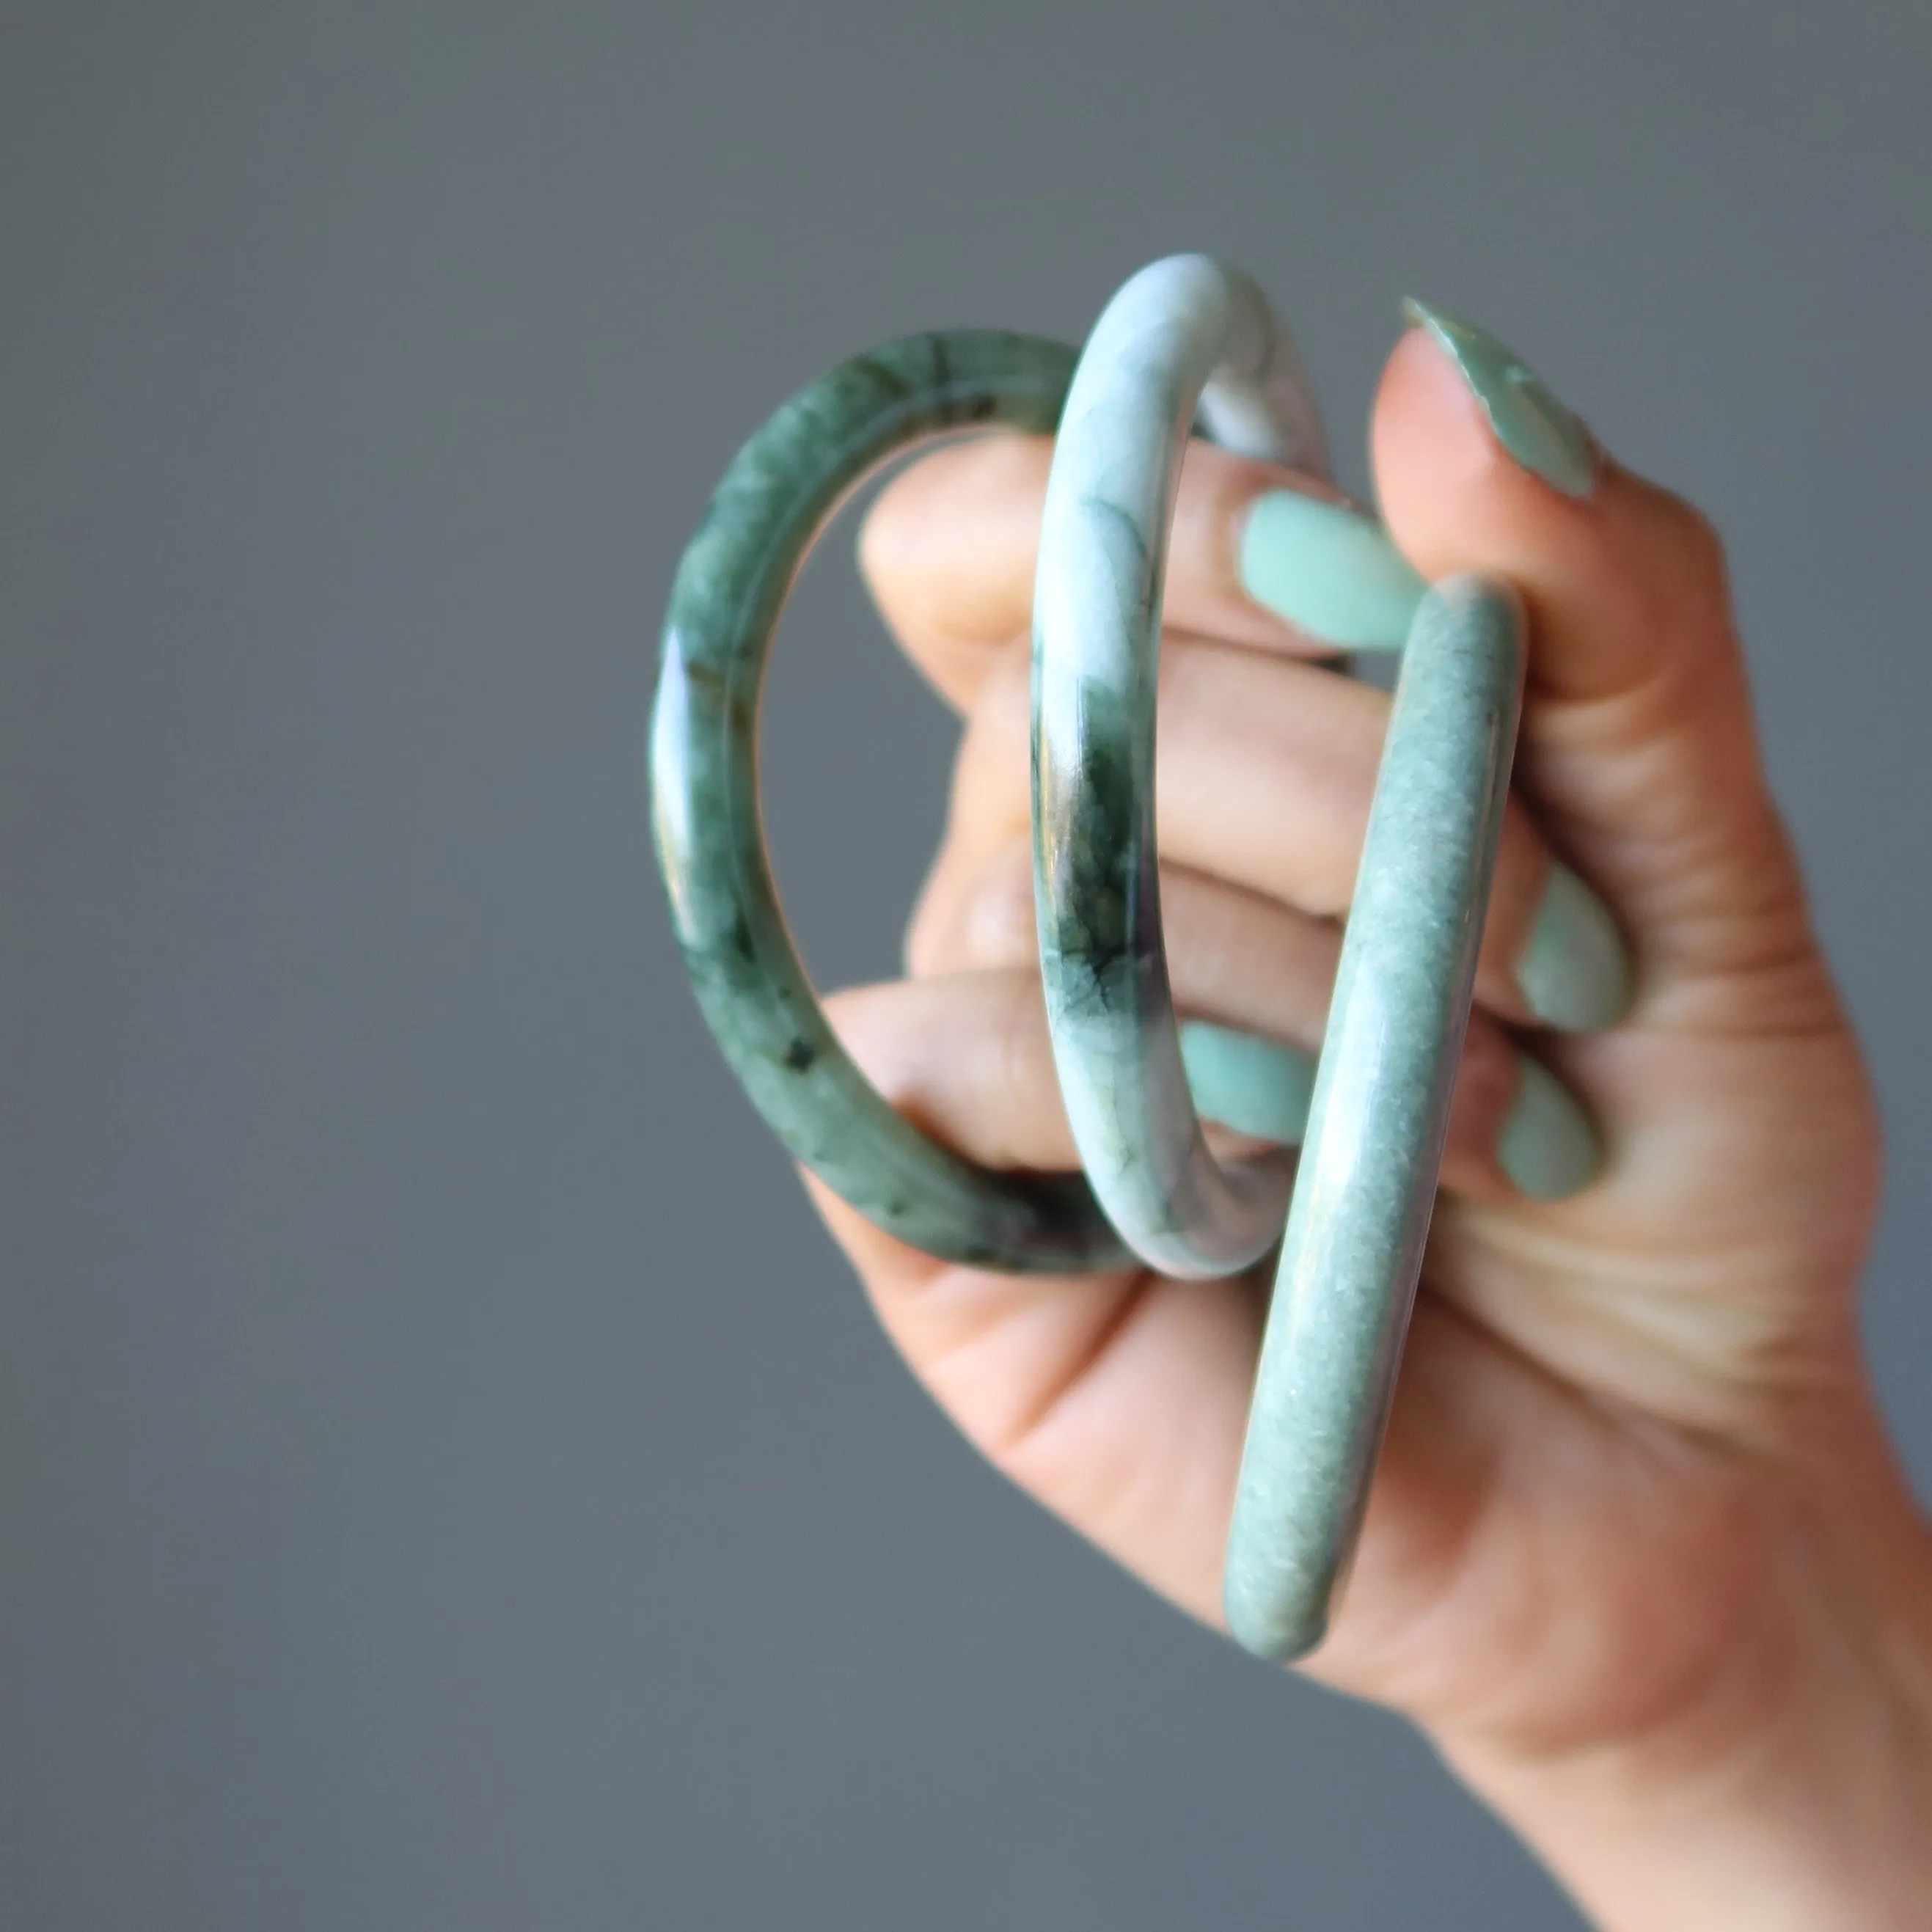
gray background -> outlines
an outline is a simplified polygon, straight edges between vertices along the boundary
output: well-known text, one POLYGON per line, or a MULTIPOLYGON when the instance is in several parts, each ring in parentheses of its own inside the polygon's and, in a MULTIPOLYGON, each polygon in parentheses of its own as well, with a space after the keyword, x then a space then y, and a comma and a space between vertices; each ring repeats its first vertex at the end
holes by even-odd
MULTIPOLYGON (((1630 460, 1706 504, 1730 534, 1773 762, 1885 1092, 1894 1183, 1870 1300, 1877 1372, 1922 1490, 1932 1472, 1927 1044, 1927 564, 1932 14, 1902 4, 906 4, 10 3, 0 11, 0 1917, 10 1928, 801 1928, 1559 1927, 1575 1922, 1548 1885, 1396 1722, 1264 1672, 1148 1597, 985 1472, 901 1372, 698 1023, 670 944, 639 812, 638 741, 668 574, 722 462, 770 406, 844 353, 916 326, 979 321, 1078 335, 1127 272, 1176 247, 1214 249, 1256 272, 1294 319, 1355 483, 1370 386, 1410 289, 1495 326, 1630 460)), ((781 866, 814 968, 827 983, 885 974, 939 813, 951 725, 878 632, 838 543, 811 573, 783 646, 769 723, 781 866)))

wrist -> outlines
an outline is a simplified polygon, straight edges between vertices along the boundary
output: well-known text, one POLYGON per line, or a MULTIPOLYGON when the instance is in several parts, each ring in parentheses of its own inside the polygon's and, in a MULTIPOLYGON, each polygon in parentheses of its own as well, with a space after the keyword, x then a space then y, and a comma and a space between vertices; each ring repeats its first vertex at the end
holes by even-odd
POLYGON ((1437 1734, 1436 1747, 1461 1778, 1522 1837, 1604 1932, 1716 1932, 1734 1924, 1757 1932, 1890 1932, 1923 1926, 1932 1885, 1932 1836, 1924 1827, 1932 1784, 1932 1535, 1873 1418, 1865 1417, 1810 1496, 1780 1503, 1792 1512, 1761 1605, 1692 1694, 1638 1733, 1541 1752, 1493 1736, 1437 1734))

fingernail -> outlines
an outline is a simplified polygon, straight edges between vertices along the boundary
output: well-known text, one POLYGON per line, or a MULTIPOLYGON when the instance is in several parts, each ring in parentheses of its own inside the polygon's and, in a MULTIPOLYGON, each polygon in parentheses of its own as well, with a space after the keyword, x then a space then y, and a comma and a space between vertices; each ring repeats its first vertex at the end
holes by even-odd
MULTIPOLYGON (((1202 1116, 1255 1138, 1287 1145, 1299 1144, 1305 1135, 1315 1072, 1315 1057, 1303 1050, 1208 1022, 1186 1019, 1180 1028, 1182 1057, 1194 1103, 1202 1116)), ((1566 1198, 1586 1186, 1600 1169, 1600 1150, 1595 1129, 1579 1103, 1540 1061, 1519 1055, 1517 1091, 1498 1138, 1496 1158, 1512 1184, 1531 1198, 1550 1202, 1566 1198)))
POLYGON ((1256 1138, 1290 1145, 1299 1144, 1306 1131, 1315 1070, 1315 1057, 1303 1050, 1208 1022, 1190 1019, 1180 1022, 1180 1035, 1183 1062, 1196 1109, 1202 1116, 1256 1138))
POLYGON ((1512 352, 1484 331, 1412 299, 1406 299, 1403 310, 1411 323, 1426 331, 1450 358, 1484 411, 1498 440, 1516 460, 1567 496, 1588 496, 1595 485, 1598 465, 1594 445, 1582 422, 1512 352))
POLYGON ((1548 1202, 1563 1199, 1580 1191, 1594 1178, 1600 1166, 1601 1150, 1595 1129, 1581 1106, 1549 1070, 1527 1055, 1520 1055, 1517 1094, 1500 1134, 1496 1150, 1498 1163, 1515 1188, 1530 1198, 1548 1202))
POLYGON ((1243 586, 1250 598, 1314 638, 1343 650, 1399 650, 1426 584, 1398 551, 1377 519, 1359 512, 1292 491, 1280 490, 1260 496, 1250 504, 1240 538, 1239 569, 1243 586))
POLYGON ((1572 1032, 1594 1032, 1616 1024, 1627 1012, 1633 991, 1630 963, 1625 942, 1613 916, 1595 893, 1568 866, 1552 862, 1539 908, 1514 970, 1516 984, 1532 1012, 1544 1024, 1572 1032))

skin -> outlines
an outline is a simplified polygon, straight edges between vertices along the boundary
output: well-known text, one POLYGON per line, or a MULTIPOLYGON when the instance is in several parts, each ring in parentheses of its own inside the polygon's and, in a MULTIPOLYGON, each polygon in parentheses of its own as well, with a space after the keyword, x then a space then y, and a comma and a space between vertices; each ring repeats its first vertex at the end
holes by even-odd
MULTIPOLYGON (((1932 1882, 1932 1537, 1891 1452, 1860 1357, 1856 1291, 1876 1206, 1880 1136, 1862 1058, 1810 928, 1800 876, 1762 771, 1719 544, 1694 510, 1608 461, 1587 499, 1560 496, 1504 453, 1438 349, 1412 332, 1390 356, 1373 416, 1376 488, 1393 538, 1426 577, 1475 568, 1511 579, 1530 613, 1531 674, 1513 800, 1424 1280, 1357 1568, 1309 1675, 1407 1714, 1608 1932, 1919 1926, 1932 1882), (1589 879, 1620 917, 1636 959, 1636 1000, 1624 1024, 1587 1040, 1532 1032, 1510 976, 1553 853, 1589 879), (1516 1045, 1538 1053, 1591 1108, 1608 1148, 1600 1180, 1568 1202, 1538 1205, 1514 1196, 1490 1151, 1514 1089, 1516 1045)), ((909 470, 880 499, 863 532, 862 564, 890 626, 965 722, 947 832, 910 929, 906 980, 838 996, 833 1022, 862 1066, 902 1110, 974 1157, 1007 1166, 1072 1167, 1036 980, 1027 842, 1027 632, 1046 446, 1016 436, 944 450, 909 470)), ((1187 456, 1170 557, 1157 794, 1168 946, 1183 1009, 1308 1046, 1317 1043, 1385 718, 1386 699, 1308 662, 1316 648, 1240 595, 1234 569, 1242 510, 1261 489, 1316 486, 1199 445, 1187 456)), ((814 1185, 814 1196, 908 1364, 972 1441, 1010 1478, 1174 1604, 1217 1626, 1219 1574, 1260 1326, 1262 1282, 1175 1283, 1145 1273, 1022 1280, 938 1263, 884 1236, 814 1185)))

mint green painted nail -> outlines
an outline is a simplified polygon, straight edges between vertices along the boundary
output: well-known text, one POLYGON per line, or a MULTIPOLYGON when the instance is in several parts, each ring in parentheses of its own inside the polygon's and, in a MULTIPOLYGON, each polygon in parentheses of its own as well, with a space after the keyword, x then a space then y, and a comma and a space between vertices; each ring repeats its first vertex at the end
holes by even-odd
POLYGON ((1208 1022, 1191 1019, 1180 1022, 1180 1036, 1182 1058, 1195 1107, 1201 1114, 1245 1135, 1282 1144, 1298 1145, 1305 1132, 1313 1084, 1315 1058, 1303 1050, 1208 1022))
POLYGON ((1339 648, 1359 650, 1400 650, 1427 585, 1396 549, 1378 520, 1360 512, 1291 490, 1263 494, 1250 505, 1240 538, 1239 567, 1243 586, 1250 597, 1312 637, 1339 648))
POLYGON ((1544 1024, 1575 1033, 1600 1030, 1616 1024, 1628 1010, 1633 989, 1630 959, 1624 938, 1611 913, 1597 896, 1572 870, 1552 862, 1543 898, 1515 971, 1516 982, 1533 1015, 1544 1024))
POLYGON ((1526 1055, 1519 1056, 1520 1076, 1517 1094, 1498 1139, 1497 1158, 1507 1177, 1522 1193, 1536 1201, 1553 1202, 1574 1195, 1594 1178, 1601 1165, 1601 1150, 1595 1129, 1579 1103, 1546 1068, 1526 1055))
POLYGON ((1586 497, 1594 488, 1598 467, 1594 446, 1580 420, 1510 351, 1485 331, 1410 298, 1402 306, 1410 322, 1426 330, 1448 355, 1483 410, 1497 439, 1516 460, 1567 496, 1586 497))

